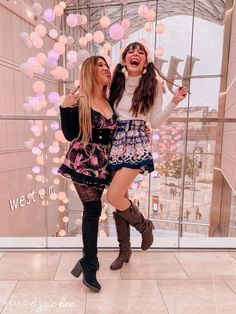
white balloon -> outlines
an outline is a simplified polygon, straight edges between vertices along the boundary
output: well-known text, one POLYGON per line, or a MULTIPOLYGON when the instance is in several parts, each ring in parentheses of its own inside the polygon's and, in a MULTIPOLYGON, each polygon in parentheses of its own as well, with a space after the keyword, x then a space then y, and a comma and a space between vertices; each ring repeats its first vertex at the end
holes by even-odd
POLYGON ((33 70, 31 66, 27 63, 22 63, 19 68, 20 68, 20 71, 29 78, 32 78, 33 76, 33 70))
POLYGON ((32 172, 36 174, 38 174, 40 171, 40 167, 38 166, 33 166, 32 168, 32 172))
POLYGON ((42 8, 40 4, 39 3, 35 3, 32 5, 32 9, 34 13, 36 16, 40 16, 40 15, 42 12, 42 8))
POLYGON ((68 50, 67 56, 67 60, 71 62, 76 62, 77 60, 77 52, 74 50, 70 50, 69 52, 68 50))
POLYGON ((52 121, 50 124, 51 129, 54 130, 58 130, 59 128, 59 123, 56 121, 52 121))
POLYGON ((25 40, 29 39, 29 34, 25 32, 21 32, 20 35, 21 40, 25 41, 25 40))
POLYGON ((77 54, 77 59, 78 63, 81 63, 90 56, 90 53, 85 49, 81 49, 77 54))
POLYGON ((49 32, 49 36, 54 39, 56 39, 58 35, 58 33, 56 29, 51 29, 49 32))

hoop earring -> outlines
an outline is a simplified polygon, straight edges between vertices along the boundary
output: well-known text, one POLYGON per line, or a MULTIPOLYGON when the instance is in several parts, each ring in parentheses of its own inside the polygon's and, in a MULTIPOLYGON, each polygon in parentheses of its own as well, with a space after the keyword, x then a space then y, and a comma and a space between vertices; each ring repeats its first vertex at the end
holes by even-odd
POLYGON ((126 65, 121 65, 123 66, 121 70, 121 72, 125 75, 126 79, 128 76, 128 72, 125 66, 126 65))

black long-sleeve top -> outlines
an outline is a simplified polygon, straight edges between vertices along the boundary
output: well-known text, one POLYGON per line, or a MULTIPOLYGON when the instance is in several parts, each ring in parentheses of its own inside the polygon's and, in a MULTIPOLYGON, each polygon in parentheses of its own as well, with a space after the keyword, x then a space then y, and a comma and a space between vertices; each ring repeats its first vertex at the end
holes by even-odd
POLYGON ((68 141, 71 141, 78 137, 79 127, 79 107, 67 108, 60 107, 61 123, 61 128, 63 133, 65 137, 68 141))
MULTIPOLYGON (((79 129, 79 107, 67 108, 60 107, 61 121, 61 128, 65 138, 69 141, 71 142, 72 141, 78 137, 79 129)), ((111 142, 112 130, 110 129, 96 128, 92 128, 92 135, 90 139, 90 141, 91 141, 95 143, 100 143, 106 145, 111 142)))

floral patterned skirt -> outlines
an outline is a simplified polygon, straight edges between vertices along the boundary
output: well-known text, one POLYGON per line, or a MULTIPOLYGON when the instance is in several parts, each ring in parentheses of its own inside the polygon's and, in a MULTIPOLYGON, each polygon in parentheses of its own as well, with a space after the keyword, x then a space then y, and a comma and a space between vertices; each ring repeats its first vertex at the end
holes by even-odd
POLYGON ((112 144, 109 161, 109 168, 111 171, 115 171, 124 167, 126 168, 139 169, 142 174, 146 171, 150 172, 154 171, 154 167, 150 140, 145 131, 146 122, 143 120, 118 120, 117 125, 113 139, 112 144))
POLYGON ((111 145, 106 145, 94 143, 90 143, 87 145, 86 152, 78 139, 75 139, 70 145, 69 149, 66 155, 64 162, 58 170, 58 173, 65 177, 72 179, 73 182, 82 184, 100 189, 104 189, 109 184, 110 180, 110 174, 107 169, 109 156, 111 145))

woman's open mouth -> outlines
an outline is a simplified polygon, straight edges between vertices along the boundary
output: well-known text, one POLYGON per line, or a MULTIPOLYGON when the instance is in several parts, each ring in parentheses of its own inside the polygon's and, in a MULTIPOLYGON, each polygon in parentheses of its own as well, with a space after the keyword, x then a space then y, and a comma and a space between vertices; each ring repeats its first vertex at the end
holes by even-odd
POLYGON ((138 66, 140 64, 140 60, 138 58, 134 57, 132 59, 131 57, 130 64, 133 66, 138 66))

